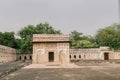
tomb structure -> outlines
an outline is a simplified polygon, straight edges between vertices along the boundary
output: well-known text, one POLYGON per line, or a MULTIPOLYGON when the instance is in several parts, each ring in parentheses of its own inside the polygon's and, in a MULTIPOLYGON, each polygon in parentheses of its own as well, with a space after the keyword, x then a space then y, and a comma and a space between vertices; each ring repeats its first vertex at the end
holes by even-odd
POLYGON ((57 34, 33 34, 33 52, 32 59, 32 63, 37 64, 69 64, 70 59, 69 58, 69 35, 57 34))

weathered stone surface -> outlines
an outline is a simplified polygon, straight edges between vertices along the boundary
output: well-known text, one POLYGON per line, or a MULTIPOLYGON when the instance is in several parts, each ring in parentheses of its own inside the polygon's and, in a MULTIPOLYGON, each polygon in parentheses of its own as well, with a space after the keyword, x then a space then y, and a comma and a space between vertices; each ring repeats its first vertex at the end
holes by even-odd
POLYGON ((120 50, 116 51, 112 49, 111 49, 108 47, 93 48, 81 49, 69 49, 69 35, 59 34, 33 34, 33 54, 17 54, 18 52, 17 50, 9 47, 0 45, 0 63, 2 63, 18 60, 27 60, 31 59, 33 60, 32 62, 36 64, 46 64, 50 63, 59 64, 68 64, 70 60, 74 61, 87 60, 120 60, 120 50))
POLYGON ((34 68, 30 69, 21 69, 1 79, 0 80, 120 80, 120 68, 119 70, 120 65, 116 64, 117 65, 113 64, 115 65, 111 64, 113 65, 96 66, 98 65, 94 66, 80 66, 80 68, 50 68, 46 69, 48 68, 42 69, 39 68, 33 69, 34 68))
POLYGON ((19 53, 21 54, 17 54, 17 60, 23 60, 21 61, 28 60, 32 60, 32 54, 23 54, 19 53))
POLYGON ((59 34, 33 34, 33 42, 69 42, 69 35, 59 34))
POLYGON ((18 51, 16 49, 9 47, 1 45, 0 46, 0 63, 7 63, 5 62, 15 61, 17 56, 18 51))
POLYGON ((34 64, 45 64, 49 63, 53 62, 51 63, 62 64, 68 64, 69 62, 69 37, 68 35, 56 34, 34 34, 33 37, 33 57, 32 59, 34 64))
POLYGON ((0 78, 6 75, 19 69, 22 67, 23 67, 30 64, 31 62, 32 61, 25 62, 19 61, 15 61, 17 62, 10 62, 2 64, 0 64, 0 78))
POLYGON ((98 48, 94 48, 82 49, 70 49, 70 60, 120 60, 120 51, 118 51, 110 50, 109 47, 102 47, 98 48))

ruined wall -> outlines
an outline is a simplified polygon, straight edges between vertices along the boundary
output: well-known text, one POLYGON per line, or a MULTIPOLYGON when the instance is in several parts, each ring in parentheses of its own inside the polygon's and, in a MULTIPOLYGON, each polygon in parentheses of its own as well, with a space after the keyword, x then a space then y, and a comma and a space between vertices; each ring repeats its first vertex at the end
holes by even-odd
POLYGON ((96 60, 101 59, 100 56, 100 52, 99 48, 93 49, 95 48, 91 49, 70 49, 70 59, 73 60, 96 60))
POLYGON ((32 54, 17 54, 17 60, 23 60, 21 61, 28 60, 32 60, 32 54))
POLYGON ((113 51, 115 52, 111 55, 113 55, 113 59, 120 59, 120 51, 113 51))
POLYGON ((120 51, 118 51, 110 50, 109 47, 99 47, 101 48, 96 48, 82 49, 70 49, 70 57, 69 55, 70 59, 71 60, 113 60, 120 59, 120 51))
POLYGON ((18 55, 15 55, 19 52, 17 50, 6 46, 0 45, 0 63, 10 62, 11 61, 15 61, 16 60, 16 56, 18 55))

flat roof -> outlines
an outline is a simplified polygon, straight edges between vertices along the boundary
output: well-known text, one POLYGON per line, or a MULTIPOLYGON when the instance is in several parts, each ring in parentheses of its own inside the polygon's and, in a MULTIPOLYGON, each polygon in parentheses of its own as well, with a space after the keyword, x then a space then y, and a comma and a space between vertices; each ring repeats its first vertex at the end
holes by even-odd
POLYGON ((33 42, 69 42, 69 35, 61 34, 33 34, 33 42))

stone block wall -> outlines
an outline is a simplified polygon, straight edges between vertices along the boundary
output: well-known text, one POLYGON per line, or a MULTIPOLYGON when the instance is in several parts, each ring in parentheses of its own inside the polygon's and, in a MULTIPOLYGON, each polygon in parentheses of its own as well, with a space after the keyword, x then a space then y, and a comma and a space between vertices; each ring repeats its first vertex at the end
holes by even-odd
POLYGON ((94 49, 90 48, 92 49, 70 49, 70 60, 96 60, 101 59, 100 56, 100 52, 99 48, 92 48, 94 49))
POLYGON ((120 59, 120 51, 114 51, 113 58, 116 59, 120 59))
POLYGON ((16 49, 12 48, 6 46, 0 45, 0 63, 10 62, 11 61, 15 61, 16 60, 16 56, 18 55, 16 55, 18 52, 16 49))
POLYGON ((39 64, 37 63, 42 64, 49 63, 49 55, 50 57, 49 53, 52 52, 54 53, 54 63, 60 64, 64 64, 65 62, 65 64, 69 63, 69 43, 37 43, 35 44, 34 42, 33 49, 33 60, 32 58, 34 64, 35 63, 39 64))
POLYGON ((118 60, 119 59, 120 61, 120 51, 118 51, 110 50, 109 47, 99 47, 101 48, 96 48, 82 49, 70 49, 70 57, 69 55, 70 59, 71 60, 118 60))
POLYGON ((33 54, 32 63, 39 64, 52 64, 50 63, 55 64, 68 64, 70 60, 69 59, 69 35, 59 34, 33 34, 33 54))
POLYGON ((32 60, 32 54, 17 54, 17 60, 23 60, 21 61, 28 60, 32 60))

